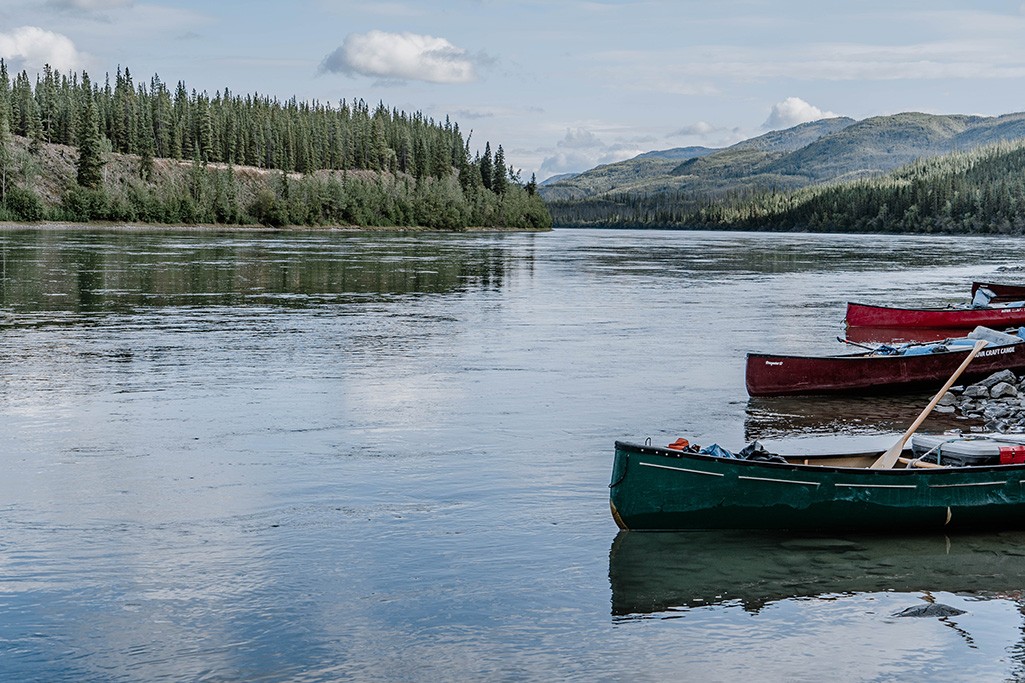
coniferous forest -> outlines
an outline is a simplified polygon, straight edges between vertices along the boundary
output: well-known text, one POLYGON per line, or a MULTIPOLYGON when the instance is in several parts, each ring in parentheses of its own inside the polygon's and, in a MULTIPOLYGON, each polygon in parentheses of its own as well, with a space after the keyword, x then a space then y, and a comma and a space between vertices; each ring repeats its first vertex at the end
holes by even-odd
POLYGON ((0 59, 0 221, 104 221, 179 224, 352 225, 364 227, 423 227, 452 230, 479 228, 547 230, 552 221, 532 179, 525 183, 506 161, 502 145, 471 154, 470 141, 449 118, 442 122, 359 100, 332 104, 280 100, 259 94, 237 95, 226 89, 211 96, 188 89, 183 81, 171 88, 155 75, 146 83, 135 83, 127 67, 99 84, 85 72, 60 74, 47 67, 33 81, 24 70, 12 78, 0 59))
POLYGON ((916 162, 876 178, 806 188, 792 193, 767 193, 743 202, 705 207, 692 218, 696 224, 715 227, 730 226, 776 230, 805 230, 819 232, 936 233, 1025 235, 1025 142, 1019 140, 916 162))
POLYGON ((688 193, 614 194, 578 201, 549 202, 556 226, 725 229, 787 231, 899 233, 988 234, 1025 234, 1025 141, 1016 141, 920 160, 886 174, 853 181, 822 184, 791 191, 749 190, 711 197, 688 193))

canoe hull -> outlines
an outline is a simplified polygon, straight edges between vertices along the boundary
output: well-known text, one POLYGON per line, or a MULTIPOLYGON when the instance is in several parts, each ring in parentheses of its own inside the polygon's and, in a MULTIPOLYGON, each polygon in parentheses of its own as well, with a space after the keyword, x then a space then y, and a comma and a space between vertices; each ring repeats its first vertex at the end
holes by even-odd
MULTIPOLYGON (((855 354, 835 356, 789 356, 751 353, 746 356, 746 387, 752 397, 809 394, 848 393, 876 393, 924 389, 937 389, 952 375, 968 353, 968 349, 909 356, 875 356, 867 354, 855 354)), ((962 381, 969 382, 984 378, 1000 370, 1025 370, 1025 344, 1012 344, 984 348, 962 374, 962 381)))
POLYGON ((876 306, 851 302, 847 304, 845 320, 848 327, 905 328, 939 328, 972 329, 978 326, 982 326, 999 329, 1025 324, 1025 307, 945 308, 921 308, 917 309, 876 306))
POLYGON ((1025 465, 924 469, 880 469, 765 463, 684 453, 661 448, 616 442, 610 497, 613 517, 622 530, 766 529, 789 530, 841 530, 865 532, 1025 528, 1025 465))

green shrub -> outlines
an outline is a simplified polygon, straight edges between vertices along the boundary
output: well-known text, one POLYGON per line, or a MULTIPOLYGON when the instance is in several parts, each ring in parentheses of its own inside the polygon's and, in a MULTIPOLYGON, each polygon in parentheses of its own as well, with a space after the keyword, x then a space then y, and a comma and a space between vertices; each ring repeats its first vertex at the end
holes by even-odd
POLYGON ((30 221, 34 222, 42 220, 45 215, 43 203, 35 193, 28 189, 13 186, 8 189, 3 204, 8 214, 13 220, 30 221))

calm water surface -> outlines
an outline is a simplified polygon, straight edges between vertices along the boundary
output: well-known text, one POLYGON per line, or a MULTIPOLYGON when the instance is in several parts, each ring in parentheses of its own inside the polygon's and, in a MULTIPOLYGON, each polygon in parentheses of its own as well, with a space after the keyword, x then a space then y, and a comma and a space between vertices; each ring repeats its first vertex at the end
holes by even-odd
POLYGON ((944 303, 967 300, 971 279, 1025 280, 1025 245, 1018 240, 564 230, 542 235, 433 235, 0 232, 0 430, 0 680, 77 681, 196 680, 737 680, 998 680, 1025 677, 1025 534, 911 538, 832 538, 716 533, 618 534, 607 501, 613 440, 693 441, 739 447, 756 438, 771 447, 813 450, 891 445, 929 398, 748 400, 742 363, 746 351, 839 352, 845 301, 944 303), (963 611, 947 617, 900 617, 901 610, 935 603, 963 611))

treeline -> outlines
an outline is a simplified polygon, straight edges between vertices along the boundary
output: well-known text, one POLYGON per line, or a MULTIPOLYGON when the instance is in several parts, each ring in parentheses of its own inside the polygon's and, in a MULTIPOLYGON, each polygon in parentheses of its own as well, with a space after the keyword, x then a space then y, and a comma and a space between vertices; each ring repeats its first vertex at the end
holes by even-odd
POLYGON ((844 232, 933 233, 970 234, 1025 234, 1025 141, 1016 141, 916 162, 881 177, 846 183, 814 187, 788 194, 766 194, 750 202, 706 207, 693 218, 695 223, 706 226, 844 232))
POLYGON ((882 176, 849 182, 815 186, 789 192, 767 191, 738 193, 717 198, 689 195, 610 196, 597 201, 551 203, 550 208, 556 225, 658 228, 691 228, 834 232, 989 234, 1025 234, 1025 141, 1016 141, 919 161, 882 176))
POLYGON ((24 70, 12 79, 0 59, 0 218, 11 220, 133 220, 163 222, 269 223, 307 225, 346 223, 361 225, 423 226, 456 229, 472 226, 547 229, 551 221, 532 180, 526 184, 506 161, 502 146, 473 155, 457 124, 390 109, 381 104, 372 108, 362 100, 329 104, 279 100, 256 94, 240 96, 226 90, 210 95, 189 90, 182 81, 172 90, 157 76, 137 85, 128 69, 118 69, 113 82, 94 85, 86 72, 59 74, 46 66, 33 82, 24 70), (46 144, 76 147, 75 178, 55 194, 47 185, 46 144), (233 178, 239 166, 266 170, 261 183, 233 178), (126 174, 109 163, 119 156, 132 158, 135 166, 126 174), (11 140, 12 135, 28 141, 26 154, 11 140))

